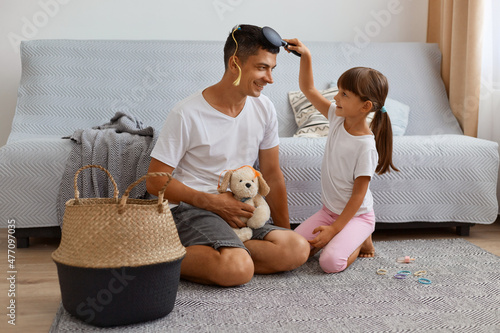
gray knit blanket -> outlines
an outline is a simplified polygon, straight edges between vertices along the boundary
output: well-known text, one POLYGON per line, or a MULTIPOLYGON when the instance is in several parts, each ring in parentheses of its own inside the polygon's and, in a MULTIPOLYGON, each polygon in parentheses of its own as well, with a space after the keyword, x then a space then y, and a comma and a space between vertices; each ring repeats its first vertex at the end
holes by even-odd
MULTIPOLYGON (((99 165, 107 169, 116 181, 120 196, 128 186, 147 172, 150 160, 150 154, 156 140, 154 128, 150 126, 146 127, 139 119, 121 112, 117 112, 110 122, 88 129, 76 130, 71 137, 66 138, 72 140, 73 147, 67 160, 64 173, 61 180, 58 197, 58 223, 62 226, 66 202, 74 197, 74 188, 73 179, 77 170, 83 166, 91 164, 99 165)), ((112 197, 114 189, 106 174, 97 168, 84 169, 78 176, 78 189, 80 193, 80 198, 105 198, 112 197)), ((145 181, 134 188, 130 194, 130 198, 149 198, 146 188, 145 181)))

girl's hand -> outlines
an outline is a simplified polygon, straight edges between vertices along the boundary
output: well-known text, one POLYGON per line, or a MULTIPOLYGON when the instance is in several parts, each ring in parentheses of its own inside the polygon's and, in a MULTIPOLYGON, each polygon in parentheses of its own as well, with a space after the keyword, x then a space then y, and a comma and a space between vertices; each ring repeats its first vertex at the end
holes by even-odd
POLYGON ((319 235, 318 235, 313 239, 308 242, 314 247, 320 249, 327 245, 330 241, 340 230, 337 230, 335 227, 331 226, 320 226, 313 230, 314 234, 319 232, 319 235))
MULTIPOLYGON (((295 38, 293 39, 282 39, 288 43, 288 44, 287 48, 290 50, 296 51, 302 55, 306 54, 310 54, 310 52, 308 48, 299 40, 295 38)), ((289 51, 287 50, 287 52, 291 52, 289 51)))

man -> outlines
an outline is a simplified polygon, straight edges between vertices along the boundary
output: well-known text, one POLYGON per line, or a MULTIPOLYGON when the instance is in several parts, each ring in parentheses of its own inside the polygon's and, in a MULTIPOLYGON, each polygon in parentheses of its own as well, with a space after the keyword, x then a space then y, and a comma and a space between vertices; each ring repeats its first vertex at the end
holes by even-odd
MULTIPOLYGON (((279 144, 276 112, 272 103, 261 92, 267 84, 273 84, 272 71, 276 65, 276 54, 280 51, 265 39, 261 28, 249 25, 242 25, 233 30, 226 40, 224 51, 225 73, 219 82, 189 97, 175 106, 168 116, 152 154, 149 172, 168 172, 174 175, 164 194, 171 204, 178 204, 171 209, 181 241, 188 251, 181 265, 181 277, 194 282, 224 286, 234 286, 248 283, 255 274, 266 274, 296 269, 308 259, 310 246, 304 238, 290 230, 285 183, 279 164, 279 144), (254 164, 258 158, 261 173, 271 189, 266 199, 269 205, 274 223, 254 230, 252 239, 242 243, 230 227, 240 228, 245 226, 238 217, 251 217, 254 207, 234 199, 231 193, 218 194, 217 186, 220 175, 226 170, 254 164)), ((156 195, 167 179, 161 177, 148 178, 147 186, 149 193, 156 195)))

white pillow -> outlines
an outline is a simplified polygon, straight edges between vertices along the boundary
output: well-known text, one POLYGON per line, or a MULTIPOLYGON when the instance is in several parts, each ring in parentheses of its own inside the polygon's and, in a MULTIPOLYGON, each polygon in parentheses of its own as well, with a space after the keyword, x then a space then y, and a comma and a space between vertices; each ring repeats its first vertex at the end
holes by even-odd
MULTIPOLYGON (((386 98, 385 107, 390 118, 391 124, 392 126, 393 136, 403 136, 406 130, 408 124, 409 114, 410 109, 409 106, 397 101, 390 98, 386 98)), ((374 112, 370 112, 367 117, 367 122, 370 123, 374 116, 374 112)))

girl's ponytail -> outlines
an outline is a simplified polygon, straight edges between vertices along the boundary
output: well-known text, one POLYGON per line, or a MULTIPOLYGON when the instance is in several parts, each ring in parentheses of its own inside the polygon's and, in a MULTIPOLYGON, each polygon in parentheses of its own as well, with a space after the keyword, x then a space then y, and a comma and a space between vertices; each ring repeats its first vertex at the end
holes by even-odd
POLYGON ((369 129, 374 133, 377 151, 379 156, 379 160, 375 172, 380 175, 390 171, 391 168, 396 171, 400 171, 393 165, 392 159, 393 145, 393 138, 392 127, 389 115, 386 112, 383 106, 382 109, 376 110, 369 129))

